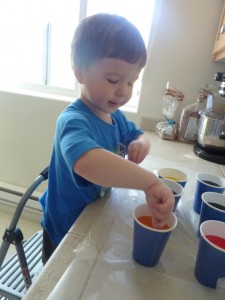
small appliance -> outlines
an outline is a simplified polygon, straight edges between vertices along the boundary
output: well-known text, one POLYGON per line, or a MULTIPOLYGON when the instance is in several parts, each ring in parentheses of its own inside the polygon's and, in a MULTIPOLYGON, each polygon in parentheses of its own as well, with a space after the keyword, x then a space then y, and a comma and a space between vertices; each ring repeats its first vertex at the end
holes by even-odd
MULTIPOLYGON (((207 111, 202 112, 200 118, 198 130, 198 140, 194 147, 194 153, 198 156, 206 160, 216 163, 225 165, 225 115, 220 113, 215 112, 205 110, 207 111)), ((220 81, 221 83, 218 91, 221 97, 225 97, 225 73, 216 72, 214 79, 216 81, 220 81)))

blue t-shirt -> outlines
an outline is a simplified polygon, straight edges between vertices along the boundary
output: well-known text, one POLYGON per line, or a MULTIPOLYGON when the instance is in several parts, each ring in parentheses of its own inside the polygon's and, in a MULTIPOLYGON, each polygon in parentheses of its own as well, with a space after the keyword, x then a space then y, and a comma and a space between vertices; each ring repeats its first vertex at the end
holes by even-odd
POLYGON ((57 245, 68 231, 87 204, 104 195, 108 188, 96 185, 75 174, 73 170, 74 165, 81 155, 93 148, 103 148, 122 156, 126 156, 128 144, 135 139, 139 135, 144 132, 136 128, 135 124, 127 120, 122 112, 119 110, 112 114, 113 125, 105 122, 97 116, 79 99, 78 99, 68 106, 60 115, 56 124, 56 129, 51 160, 49 166, 48 188, 40 199, 43 210, 43 217, 41 223, 48 233, 52 241, 57 245))

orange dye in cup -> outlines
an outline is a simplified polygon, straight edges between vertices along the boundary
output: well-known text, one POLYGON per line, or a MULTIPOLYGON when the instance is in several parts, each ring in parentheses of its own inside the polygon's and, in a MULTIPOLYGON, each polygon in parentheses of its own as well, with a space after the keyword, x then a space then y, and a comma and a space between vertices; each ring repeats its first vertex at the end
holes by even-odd
MULTIPOLYGON (((141 216, 137 218, 139 222, 148 227, 154 228, 152 224, 152 217, 150 216, 141 216)), ((169 229, 169 226, 166 224, 165 224, 161 227, 157 229, 159 229, 166 230, 164 229, 169 229)))

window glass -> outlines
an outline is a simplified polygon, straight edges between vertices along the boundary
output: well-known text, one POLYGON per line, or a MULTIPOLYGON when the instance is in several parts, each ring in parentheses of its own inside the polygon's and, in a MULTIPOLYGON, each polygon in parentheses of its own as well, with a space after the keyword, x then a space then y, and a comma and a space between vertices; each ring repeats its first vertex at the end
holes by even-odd
POLYGON ((1 43, 0 54, 0 80, 12 80, 36 82, 40 82, 42 76, 44 59, 43 54, 44 33, 45 25, 45 13, 40 13, 39 2, 41 3, 41 1, 35 1, 21 0, 17 1, 13 0, 0 0, 1 9, 0 10, 0 39, 1 43))
MULTIPOLYGON (((76 87, 70 61, 70 46, 73 34, 80 18, 89 15, 100 12, 115 13, 124 16, 138 27, 147 45, 149 34, 154 0, 136 0, 132 1, 128 0, 79 0, 0 0, 0 41, 1 45, 0 50, 0 79, 1 83, 15 81, 56 87, 68 89, 73 89, 76 87)), ((128 103, 136 108, 139 94, 140 79, 134 87, 134 95, 133 100, 128 103)))
POLYGON ((70 59, 70 48, 73 35, 76 27, 79 21, 79 1, 71 0, 65 1, 58 1, 58 5, 56 7, 53 0, 52 3, 52 7, 54 7, 54 11, 51 15, 49 32, 49 72, 48 77, 47 84, 60 87, 67 88, 74 88, 74 76, 72 72, 71 64, 70 59))

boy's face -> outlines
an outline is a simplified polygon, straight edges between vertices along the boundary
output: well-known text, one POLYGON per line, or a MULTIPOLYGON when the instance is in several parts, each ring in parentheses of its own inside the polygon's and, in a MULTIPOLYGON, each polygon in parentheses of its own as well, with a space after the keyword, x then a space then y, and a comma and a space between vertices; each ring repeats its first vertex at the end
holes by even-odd
POLYGON ((105 114, 110 114, 116 111, 120 107, 127 103, 132 96, 133 86, 134 83, 138 78, 141 68, 139 62, 132 64, 126 62, 120 59, 108 58, 104 58, 98 60, 94 62, 85 69, 80 71, 76 76, 78 80, 81 85, 81 99, 97 114, 101 116, 105 114))

